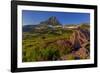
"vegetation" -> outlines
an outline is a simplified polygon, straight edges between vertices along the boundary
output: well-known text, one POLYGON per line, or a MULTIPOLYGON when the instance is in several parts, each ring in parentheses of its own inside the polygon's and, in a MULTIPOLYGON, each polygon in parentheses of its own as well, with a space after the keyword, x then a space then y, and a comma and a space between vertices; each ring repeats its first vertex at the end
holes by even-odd
POLYGON ((26 32, 26 34, 24 31, 23 36, 23 44, 22 42, 23 46, 23 61, 25 62, 29 61, 27 62, 32 61, 38 61, 42 60, 40 61, 45 60, 45 61, 48 60, 56 60, 60 59, 61 56, 68 53, 68 51, 69 53, 71 49, 69 46, 69 48, 63 45, 61 45, 57 44, 57 41, 60 40, 66 40, 66 42, 68 38, 69 39, 71 34, 74 33, 70 30, 65 30, 67 31, 63 30, 65 31, 55 30, 57 31, 52 33, 50 32, 49 32, 45 34, 30 33, 26 32))

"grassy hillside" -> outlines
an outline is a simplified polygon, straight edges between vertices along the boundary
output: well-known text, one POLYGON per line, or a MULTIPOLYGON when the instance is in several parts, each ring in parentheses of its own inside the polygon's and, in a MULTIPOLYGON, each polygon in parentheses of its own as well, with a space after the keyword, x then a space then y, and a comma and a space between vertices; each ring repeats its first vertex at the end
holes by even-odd
MULTIPOLYGON (((49 28, 45 28, 43 29, 35 30, 28 32, 23 32, 23 36, 22 45, 23 49, 22 47, 22 61, 25 62, 43 61, 47 61, 62 60, 69 60, 84 59, 89 58, 89 56, 87 57, 76 56, 76 54, 73 54, 73 49, 76 49, 74 48, 72 43, 74 43, 70 40, 74 39, 72 37, 75 32, 75 30, 79 30, 77 29, 67 29, 59 28, 53 29, 49 28)), ((89 27, 85 25, 80 26, 81 29, 89 29, 89 27)), ((89 50, 90 50, 89 45, 88 45, 85 47, 89 50)))
POLYGON ((58 29, 54 31, 47 31, 49 32, 45 31, 40 33, 33 33, 27 32, 25 33, 24 31, 23 36, 23 44, 22 42, 23 46, 23 61, 34 61, 47 60, 60 59, 60 57, 64 54, 65 50, 69 52, 71 49, 70 47, 66 47, 62 45, 58 45, 56 42, 59 40, 64 40, 68 41, 66 40, 70 39, 70 35, 74 32, 71 30, 60 30, 58 29), (61 52, 61 51, 63 48, 64 50, 61 52))

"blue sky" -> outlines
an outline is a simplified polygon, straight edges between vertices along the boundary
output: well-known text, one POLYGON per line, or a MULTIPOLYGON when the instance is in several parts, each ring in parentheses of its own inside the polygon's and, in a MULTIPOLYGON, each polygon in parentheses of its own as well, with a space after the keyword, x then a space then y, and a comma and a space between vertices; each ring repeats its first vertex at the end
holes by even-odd
POLYGON ((28 10, 23 10, 22 13, 22 24, 25 25, 34 25, 38 24, 42 21, 44 21, 48 19, 49 17, 53 16, 57 17, 57 18, 61 24, 75 24, 86 23, 90 23, 90 14, 88 13, 82 13, 68 12, 52 12, 48 11, 50 12, 46 11, 36 11, 30 10, 32 11, 28 10))

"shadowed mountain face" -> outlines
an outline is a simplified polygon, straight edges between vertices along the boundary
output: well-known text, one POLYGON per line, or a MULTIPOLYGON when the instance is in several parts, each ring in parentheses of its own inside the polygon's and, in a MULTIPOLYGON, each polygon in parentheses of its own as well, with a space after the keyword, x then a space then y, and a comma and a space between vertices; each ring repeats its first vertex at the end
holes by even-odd
POLYGON ((87 24, 83 25, 85 24, 76 25, 72 26, 74 25, 66 26, 68 25, 63 26, 56 17, 53 16, 47 19, 48 20, 43 21, 36 25, 29 25, 23 26, 23 33, 24 31, 23 36, 23 62, 34 61, 46 61, 50 60, 48 61, 57 60, 68 60, 85 59, 89 59, 90 55, 90 27, 88 26, 91 26, 87 24))

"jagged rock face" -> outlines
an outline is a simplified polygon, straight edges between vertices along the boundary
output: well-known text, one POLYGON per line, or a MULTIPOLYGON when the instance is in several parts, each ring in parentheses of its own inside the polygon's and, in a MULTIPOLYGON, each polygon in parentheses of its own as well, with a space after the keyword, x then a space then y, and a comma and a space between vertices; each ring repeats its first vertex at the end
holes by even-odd
POLYGON ((87 30, 81 30, 80 28, 80 32, 84 34, 84 38, 87 40, 90 40, 90 32, 87 30))
POLYGON ((72 39, 72 44, 75 51, 77 51, 81 46, 80 41, 78 39, 78 31, 76 31, 72 34, 71 41, 72 39))
POLYGON ((48 19, 48 20, 40 22, 40 25, 53 25, 51 26, 61 25, 57 18, 53 16, 48 19))
POLYGON ((76 52, 79 48, 84 47, 85 47, 86 43, 88 43, 89 39, 90 39, 90 35, 88 30, 78 29, 76 30, 75 31, 72 35, 70 39, 72 43, 73 47, 73 48, 76 52))

